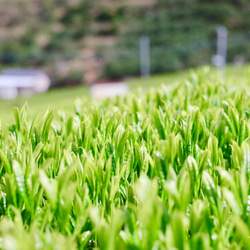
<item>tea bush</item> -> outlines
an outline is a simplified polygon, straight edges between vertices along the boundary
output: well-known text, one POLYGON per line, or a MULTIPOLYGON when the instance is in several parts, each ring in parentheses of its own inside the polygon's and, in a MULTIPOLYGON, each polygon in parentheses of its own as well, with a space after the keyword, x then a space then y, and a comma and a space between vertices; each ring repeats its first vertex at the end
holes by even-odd
POLYGON ((38 115, 31 122, 27 117, 27 104, 21 110, 14 108, 15 124, 1 130, 0 145, 0 211, 1 215, 0 228, 0 248, 6 249, 248 249, 250 245, 249 235, 250 231, 249 199, 250 185, 250 153, 249 134, 250 101, 247 91, 238 91, 206 74, 199 72, 177 86, 163 86, 157 89, 142 90, 125 96, 102 101, 76 100, 73 113, 48 111, 42 117, 38 115))

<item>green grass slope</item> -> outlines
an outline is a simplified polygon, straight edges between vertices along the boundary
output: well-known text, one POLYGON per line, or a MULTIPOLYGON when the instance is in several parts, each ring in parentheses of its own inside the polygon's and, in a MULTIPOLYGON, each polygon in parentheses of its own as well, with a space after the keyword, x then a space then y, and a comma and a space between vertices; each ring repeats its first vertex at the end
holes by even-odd
MULTIPOLYGON (((74 100, 78 98, 85 99, 90 97, 90 92, 88 86, 79 86, 77 87, 73 87, 52 89, 47 92, 43 94, 36 95, 29 97, 19 97, 14 100, 0 100, 0 118, 3 125, 7 124, 14 121, 14 118, 12 113, 12 109, 15 105, 20 108, 27 102, 29 109, 29 117, 32 118, 39 112, 45 112, 49 108, 55 109, 56 111, 61 109, 64 110, 73 110, 74 100)), ((152 87, 158 87, 163 84, 166 85, 175 85, 180 83, 184 83, 185 81, 193 70, 188 70, 184 71, 157 75, 153 75, 148 78, 137 78, 125 79, 125 82, 128 82, 131 91, 140 88, 146 89, 152 87)), ((227 84, 236 87, 242 88, 250 84, 250 66, 248 65, 241 67, 237 67, 228 65, 226 71, 226 80, 227 84)), ((211 68, 203 68, 203 70, 209 70, 210 74, 215 75, 219 77, 219 73, 215 69, 211 68)))

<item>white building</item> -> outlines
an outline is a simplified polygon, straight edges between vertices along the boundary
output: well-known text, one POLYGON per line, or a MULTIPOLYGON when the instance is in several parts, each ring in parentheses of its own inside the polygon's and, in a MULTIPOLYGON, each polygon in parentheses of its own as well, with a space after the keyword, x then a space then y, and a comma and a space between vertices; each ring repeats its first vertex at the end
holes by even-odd
POLYGON ((1 72, 0 77, 0 98, 7 99, 12 99, 16 98, 18 94, 25 95, 25 96, 30 95, 34 93, 39 93, 47 91, 50 85, 50 80, 49 78, 43 71, 35 69, 9 69, 1 72))

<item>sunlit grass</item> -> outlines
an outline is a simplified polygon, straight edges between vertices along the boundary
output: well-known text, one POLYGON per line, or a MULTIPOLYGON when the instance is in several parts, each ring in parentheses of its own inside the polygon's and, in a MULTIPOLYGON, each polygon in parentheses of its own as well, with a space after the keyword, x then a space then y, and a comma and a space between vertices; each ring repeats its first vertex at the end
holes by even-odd
POLYGON ((153 83, 148 89, 133 91, 124 97, 96 101, 89 99, 87 89, 77 88, 70 90, 72 95, 65 90, 58 92, 51 91, 46 94, 30 98, 27 106, 13 108, 13 122, 2 130, 0 135, 0 249, 7 249, 250 249, 250 217, 249 213, 250 173, 250 104, 248 80, 241 72, 241 81, 236 70, 232 69, 232 77, 223 81, 217 77, 214 71, 202 68, 179 82, 163 85, 153 83), (73 97, 84 97, 73 101, 73 97), (52 108, 44 112, 48 105, 52 108), (40 109, 35 108, 41 102, 40 109), (235 83, 238 78, 237 88, 235 83))

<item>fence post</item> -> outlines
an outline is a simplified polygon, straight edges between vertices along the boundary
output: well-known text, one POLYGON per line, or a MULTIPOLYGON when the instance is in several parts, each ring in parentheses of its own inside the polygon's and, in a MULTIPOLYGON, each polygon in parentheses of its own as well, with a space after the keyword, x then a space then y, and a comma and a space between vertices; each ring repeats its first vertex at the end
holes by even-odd
POLYGON ((140 37, 140 71, 141 77, 149 77, 150 75, 150 44, 149 37, 145 36, 141 36, 143 37, 140 37))
POLYGON ((227 42, 228 34, 227 29, 225 26, 219 25, 216 30, 217 34, 217 53, 212 59, 213 64, 221 71, 221 76, 224 77, 225 75, 225 70, 227 51, 227 42))

